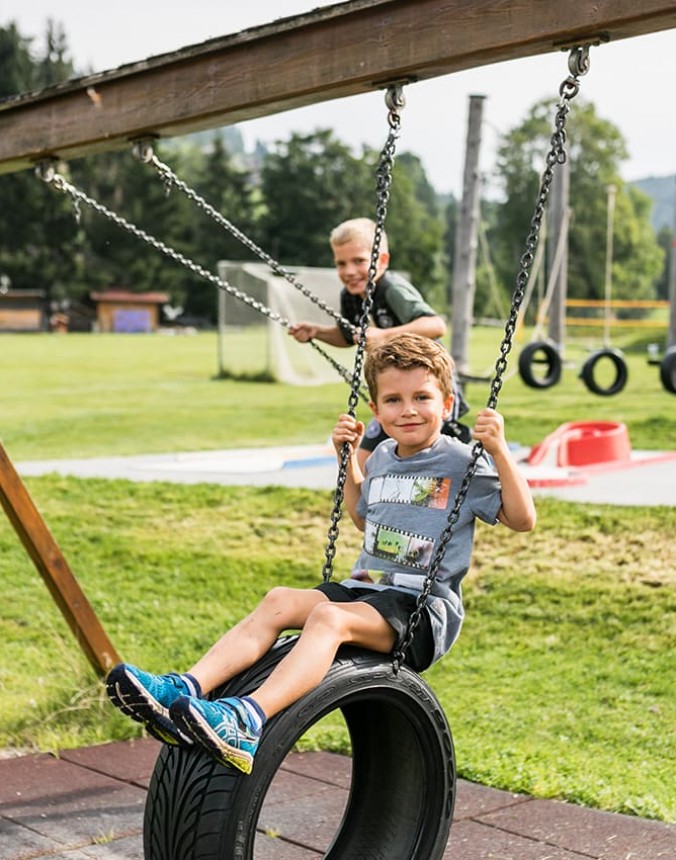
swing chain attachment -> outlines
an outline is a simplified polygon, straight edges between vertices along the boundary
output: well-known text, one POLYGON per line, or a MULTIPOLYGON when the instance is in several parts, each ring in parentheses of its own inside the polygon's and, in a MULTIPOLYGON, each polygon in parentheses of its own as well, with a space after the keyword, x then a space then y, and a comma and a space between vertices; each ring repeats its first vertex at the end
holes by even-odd
MULTIPOLYGON (((386 142, 381 152, 376 173, 376 213, 374 235, 367 278, 367 285, 360 318, 357 345, 352 374, 353 382, 348 401, 348 412, 351 417, 356 417, 356 409, 366 347, 366 334, 373 302, 381 246, 389 199, 397 140, 400 132, 400 117, 396 105, 403 105, 404 100, 400 85, 389 87, 385 100, 389 112, 388 116, 389 130, 386 142)), ((344 498, 344 490, 352 447, 346 442, 341 449, 338 474, 330 525, 327 534, 327 543, 325 551, 325 560, 322 571, 323 580, 326 584, 331 580, 344 498)))
MULTIPOLYGON (((507 367, 507 356, 511 350, 519 313, 537 248, 541 226, 549 197, 555 165, 564 163, 567 157, 565 147, 566 140, 565 125, 570 108, 570 101, 579 91, 578 75, 574 73, 562 83, 560 90, 561 99, 554 120, 555 129, 552 135, 535 207, 516 279, 509 316, 506 323, 488 399, 487 407, 495 410, 507 367)), ((394 673, 398 673, 422 615, 427 600, 431 593, 444 555, 460 515, 460 510, 475 474, 483 446, 480 442, 474 442, 468 466, 445 527, 441 534, 432 561, 400 645, 394 652, 392 665, 394 673)), ((589 67, 588 56, 588 46, 572 49, 569 61, 569 69, 575 64, 578 74, 585 74, 589 67)))
POLYGON ((36 165, 35 170, 36 176, 47 184, 52 186, 56 189, 70 196, 73 210, 74 219, 79 226, 82 218, 81 196, 73 186, 68 183, 62 175, 57 172, 58 160, 55 156, 40 160, 36 165))
POLYGON ((574 98, 578 94, 580 86, 579 78, 587 74, 590 68, 590 44, 575 45, 570 51, 568 59, 568 67, 571 75, 562 82, 559 92, 562 100, 574 98))
POLYGON ((569 54, 568 63, 569 70, 572 76, 576 78, 587 74, 590 67, 590 44, 578 45, 572 48, 569 54))

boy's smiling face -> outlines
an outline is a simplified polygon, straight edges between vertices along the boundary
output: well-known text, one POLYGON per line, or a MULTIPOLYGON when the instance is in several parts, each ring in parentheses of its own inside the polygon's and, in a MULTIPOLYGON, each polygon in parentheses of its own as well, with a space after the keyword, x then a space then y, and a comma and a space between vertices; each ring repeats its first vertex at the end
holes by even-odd
POLYGON ((449 414, 453 400, 452 394, 445 398, 435 376, 425 368, 419 367, 403 370, 389 366, 379 374, 377 381, 377 398, 371 405, 374 415, 380 422, 384 431, 397 442, 397 456, 409 457, 433 444, 440 435, 443 420, 449 414))
MULTIPOLYGON (((334 261, 339 278, 349 293, 353 295, 364 296, 368 283, 368 274, 372 248, 364 239, 354 239, 342 244, 333 246, 334 261)), ((379 279, 386 269, 389 262, 389 253, 381 252, 378 259, 375 280, 379 279)))

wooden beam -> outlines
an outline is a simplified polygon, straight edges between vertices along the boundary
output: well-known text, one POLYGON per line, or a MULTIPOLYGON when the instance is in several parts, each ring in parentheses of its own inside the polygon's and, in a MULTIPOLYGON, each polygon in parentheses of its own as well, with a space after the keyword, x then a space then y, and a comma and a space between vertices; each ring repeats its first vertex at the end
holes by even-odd
POLYGON ((95 671, 102 676, 120 659, 51 534, 15 469, 2 444, 0 444, 0 502, 22 543, 46 584, 53 598, 76 637, 79 644, 95 671))
POLYGON ((99 151, 123 148, 132 139, 149 135, 168 137, 239 122, 286 110, 369 91, 393 81, 426 79, 473 67, 547 52, 594 37, 616 40, 676 27, 676 2, 670 0, 490 0, 355 0, 212 40, 171 53, 7 100, 0 105, 0 174, 25 169, 43 157, 53 155, 68 160, 99 151))

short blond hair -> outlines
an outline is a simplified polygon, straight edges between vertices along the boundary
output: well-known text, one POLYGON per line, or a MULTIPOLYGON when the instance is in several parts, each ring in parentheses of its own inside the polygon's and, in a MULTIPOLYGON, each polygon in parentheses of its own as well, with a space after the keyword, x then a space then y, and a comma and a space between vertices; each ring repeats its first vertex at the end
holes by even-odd
MULTIPOLYGON (((365 217, 361 217, 344 221, 335 227, 330 234, 329 240, 332 247, 340 246, 355 240, 362 240, 369 248, 373 246, 375 237, 376 225, 374 221, 365 217)), ((379 251, 389 253, 388 241, 386 233, 383 229, 381 236, 379 251)))
POLYGON ((436 378, 444 399, 453 394, 453 385, 454 361, 446 349, 439 342, 417 334, 403 333, 381 340, 367 350, 364 373, 372 402, 377 400, 378 378, 386 369, 391 368, 402 370, 410 370, 416 368, 424 368, 436 378))

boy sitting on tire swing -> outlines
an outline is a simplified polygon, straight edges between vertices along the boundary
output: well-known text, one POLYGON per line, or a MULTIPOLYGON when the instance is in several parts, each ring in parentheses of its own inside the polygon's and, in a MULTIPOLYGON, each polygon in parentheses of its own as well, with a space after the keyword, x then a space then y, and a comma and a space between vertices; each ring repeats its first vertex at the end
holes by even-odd
MULTIPOLYGON (((312 589, 274 587, 248 616, 224 634, 188 672, 155 676, 125 663, 117 665, 107 676, 107 693, 116 708, 144 725, 150 734, 168 744, 197 744, 216 761, 250 774, 265 722, 321 683, 341 645, 350 644, 388 655, 402 640, 438 541, 471 458, 471 448, 439 431, 452 406, 452 359, 441 344, 416 334, 400 334, 369 347, 364 368, 373 412, 389 436, 370 456, 363 475, 356 456, 365 426, 347 413, 339 416, 331 437, 339 457, 345 442, 351 447, 343 498, 355 526, 365 533, 362 549, 348 581, 323 583, 312 589), (203 697, 258 661, 286 630, 301 630, 296 644, 265 681, 247 697, 209 700, 203 697)), ((415 635, 404 660, 419 673, 447 652, 459 634, 463 616, 460 582, 469 568, 476 516, 491 525, 499 521, 517 532, 534 528, 536 515, 530 491, 507 446, 502 417, 493 409, 479 412, 473 434, 484 448, 415 635)))

